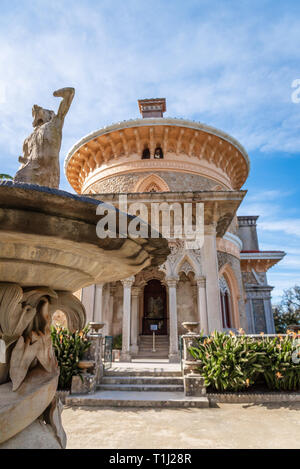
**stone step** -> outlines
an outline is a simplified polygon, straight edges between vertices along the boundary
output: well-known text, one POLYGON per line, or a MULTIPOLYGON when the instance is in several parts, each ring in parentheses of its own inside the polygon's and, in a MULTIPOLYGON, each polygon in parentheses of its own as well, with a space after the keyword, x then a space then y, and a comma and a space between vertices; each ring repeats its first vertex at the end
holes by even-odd
POLYGON ((184 390, 183 384, 179 385, 169 384, 163 385, 165 384, 158 384, 154 385, 148 384, 101 384, 97 386, 97 390, 110 391, 125 391, 148 392, 183 392, 184 390))
MULTIPOLYGON (((149 342, 140 342, 139 348, 140 347, 146 347, 151 348, 153 347, 153 343, 151 342, 147 343, 149 342)), ((169 344, 167 343, 156 343, 155 345, 156 349, 158 347, 162 347, 169 348, 169 344)))
POLYGON ((145 358, 150 359, 152 358, 165 359, 163 358, 167 359, 168 357, 168 353, 158 352, 148 352, 144 351, 137 354, 137 358, 142 359, 140 358, 145 358))
POLYGON ((156 353, 157 352, 163 353, 167 353, 167 354, 169 353, 169 349, 167 348, 163 349, 165 348, 157 348, 156 347, 155 352, 153 352, 152 348, 148 348, 144 347, 143 348, 139 348, 139 352, 156 353))
POLYGON ((161 384, 165 385, 169 384, 170 385, 183 385, 183 377, 173 377, 165 376, 167 377, 147 376, 122 376, 103 376, 101 384, 133 384, 138 385, 136 384, 151 385, 161 385, 161 384))
MULTIPOLYGON (((153 340, 151 339, 147 340, 143 339, 138 343, 143 344, 152 344, 153 342, 153 340)), ((169 341, 167 340, 157 340, 156 338, 155 343, 158 344, 167 344, 165 345, 169 344, 169 341)))
MULTIPOLYGON (((151 345, 153 344, 153 340, 140 340, 140 344, 147 344, 151 345)), ((164 345, 168 345, 169 343, 168 339, 167 341, 160 341, 156 340, 155 343, 157 344, 164 345)))
MULTIPOLYGON (((169 336, 167 335, 160 335, 156 334, 156 339, 163 340, 169 340, 169 336)), ((139 338, 142 339, 152 339, 152 334, 147 334, 149 335, 140 335, 139 338)))
MULTIPOLYGON (((139 348, 139 350, 152 350, 153 348, 151 344, 151 346, 145 345, 140 345, 139 348)), ((168 351, 169 349, 169 347, 168 346, 156 345, 155 348, 157 350, 164 350, 168 351)))
MULTIPOLYGON (((147 343, 149 342, 140 342, 139 347, 143 346, 146 347, 152 348, 153 347, 153 343, 151 342, 147 343)), ((156 341, 155 347, 169 347, 169 344, 167 343, 157 343, 156 341)))
POLYGON ((73 394, 66 398, 66 405, 79 406, 108 407, 171 407, 184 408, 188 407, 207 408, 209 407, 209 401, 207 397, 186 397, 183 392, 151 392, 121 391, 97 391, 94 394, 80 395, 73 394))
POLYGON ((122 369, 110 370, 105 370, 105 374, 104 372, 105 377, 182 377, 182 373, 179 369, 179 371, 169 370, 160 370, 158 367, 157 369, 151 370, 131 370, 127 369, 121 370, 122 369))
POLYGON ((144 352, 145 353, 138 354, 137 353, 136 358, 141 359, 149 359, 153 358, 158 359, 166 359, 168 358, 168 354, 162 354, 152 353, 152 354, 144 352))
POLYGON ((146 353, 150 353, 150 357, 152 354, 159 353, 163 353, 168 355, 170 349, 156 348, 154 353, 153 351, 154 350, 144 347, 146 348, 141 348, 139 349, 139 353, 146 352, 146 353))
MULTIPOLYGON (((144 349, 151 350, 153 349, 153 345, 151 344, 143 344, 143 343, 139 345, 139 349, 144 349)), ((156 344, 155 347, 156 351, 158 349, 162 349, 169 350, 169 345, 156 344)))
MULTIPOLYGON (((160 336, 155 336, 155 341, 160 342, 169 342, 169 338, 168 337, 160 336)), ((143 340, 144 342, 153 341, 153 337, 152 336, 146 337, 141 336, 140 339, 141 343, 143 340)))

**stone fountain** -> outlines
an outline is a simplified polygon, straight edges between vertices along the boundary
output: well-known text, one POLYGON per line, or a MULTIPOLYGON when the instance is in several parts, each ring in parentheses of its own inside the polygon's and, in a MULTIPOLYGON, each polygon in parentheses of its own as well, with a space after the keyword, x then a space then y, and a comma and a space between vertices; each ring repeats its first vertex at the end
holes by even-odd
MULTIPOLYGON (((56 91, 53 95, 63 97, 58 114, 33 106, 34 132, 24 143, 24 157, 20 158, 22 165, 14 182, 8 181, 0 184, 0 409, 0 448, 30 448, 35 447, 54 448, 65 447, 66 439, 60 416, 60 403, 55 396, 58 382, 59 370, 52 348, 50 329, 53 314, 57 310, 64 311, 68 320, 68 326, 71 331, 82 328, 85 324, 85 311, 83 305, 72 293, 93 283, 110 282, 127 278, 148 266, 158 265, 164 262, 169 252, 166 239, 161 238, 97 238, 96 225, 99 220, 95 210, 100 201, 75 195, 56 189, 58 178, 58 160, 63 122, 74 95, 72 87, 56 91), (51 187, 45 187, 47 170, 51 187)), ((117 236, 121 233, 117 225, 117 236)))

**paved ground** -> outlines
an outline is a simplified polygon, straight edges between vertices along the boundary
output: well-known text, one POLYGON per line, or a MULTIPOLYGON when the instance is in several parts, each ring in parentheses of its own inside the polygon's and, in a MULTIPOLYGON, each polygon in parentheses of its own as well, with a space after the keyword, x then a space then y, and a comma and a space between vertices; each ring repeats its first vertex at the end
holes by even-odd
POLYGON ((80 448, 137 449, 142 448, 157 449, 232 448, 300 448, 300 403, 292 404, 218 404, 218 408, 200 409, 174 409, 100 408, 86 407, 82 408, 74 407, 65 408, 62 415, 63 424, 68 436, 67 448, 80 448))

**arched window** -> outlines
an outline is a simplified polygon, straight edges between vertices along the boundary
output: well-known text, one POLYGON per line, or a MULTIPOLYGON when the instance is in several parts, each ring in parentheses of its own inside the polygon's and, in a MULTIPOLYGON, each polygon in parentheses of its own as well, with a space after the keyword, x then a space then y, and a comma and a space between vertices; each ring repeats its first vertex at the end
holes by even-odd
POLYGON ((163 153, 162 148, 158 146, 159 147, 156 147, 154 154, 154 158, 158 159, 162 159, 163 157, 163 153))
POLYGON ((231 303, 230 290, 226 281, 224 277, 222 276, 219 280, 221 305, 222 319, 223 329, 227 329, 232 327, 231 318, 231 303))
POLYGON ((148 147, 145 147, 142 153, 142 159, 150 159, 150 151, 148 147))
POLYGON ((159 176, 155 174, 150 174, 149 176, 143 177, 139 180, 134 188, 133 192, 167 192, 170 190, 166 182, 159 176))

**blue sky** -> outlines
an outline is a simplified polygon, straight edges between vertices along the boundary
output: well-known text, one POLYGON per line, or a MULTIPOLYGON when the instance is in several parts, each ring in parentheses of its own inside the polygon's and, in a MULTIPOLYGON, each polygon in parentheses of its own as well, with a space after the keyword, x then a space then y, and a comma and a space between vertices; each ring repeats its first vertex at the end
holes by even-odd
MULTIPOLYGON (((275 286, 273 297, 276 302, 283 290, 300 282, 300 162, 300 105, 291 101, 292 81, 300 77, 300 1, 269 1, 135 0, 115 1, 87 0, 50 0, 1 0, 0 35, 0 172, 16 173, 24 139, 31 131, 31 108, 34 103, 56 111, 59 101, 52 96, 52 91, 63 86, 74 86, 76 90, 75 98, 65 123, 61 155, 61 165, 69 148, 84 135, 111 123, 138 116, 137 98, 167 97, 167 116, 189 118, 220 128, 238 139, 247 150, 251 161, 251 173, 244 187, 248 193, 239 214, 259 215, 260 249, 284 250, 288 253, 283 261, 269 271, 269 283, 275 286)), ((62 172, 61 189, 71 190, 62 172)))

